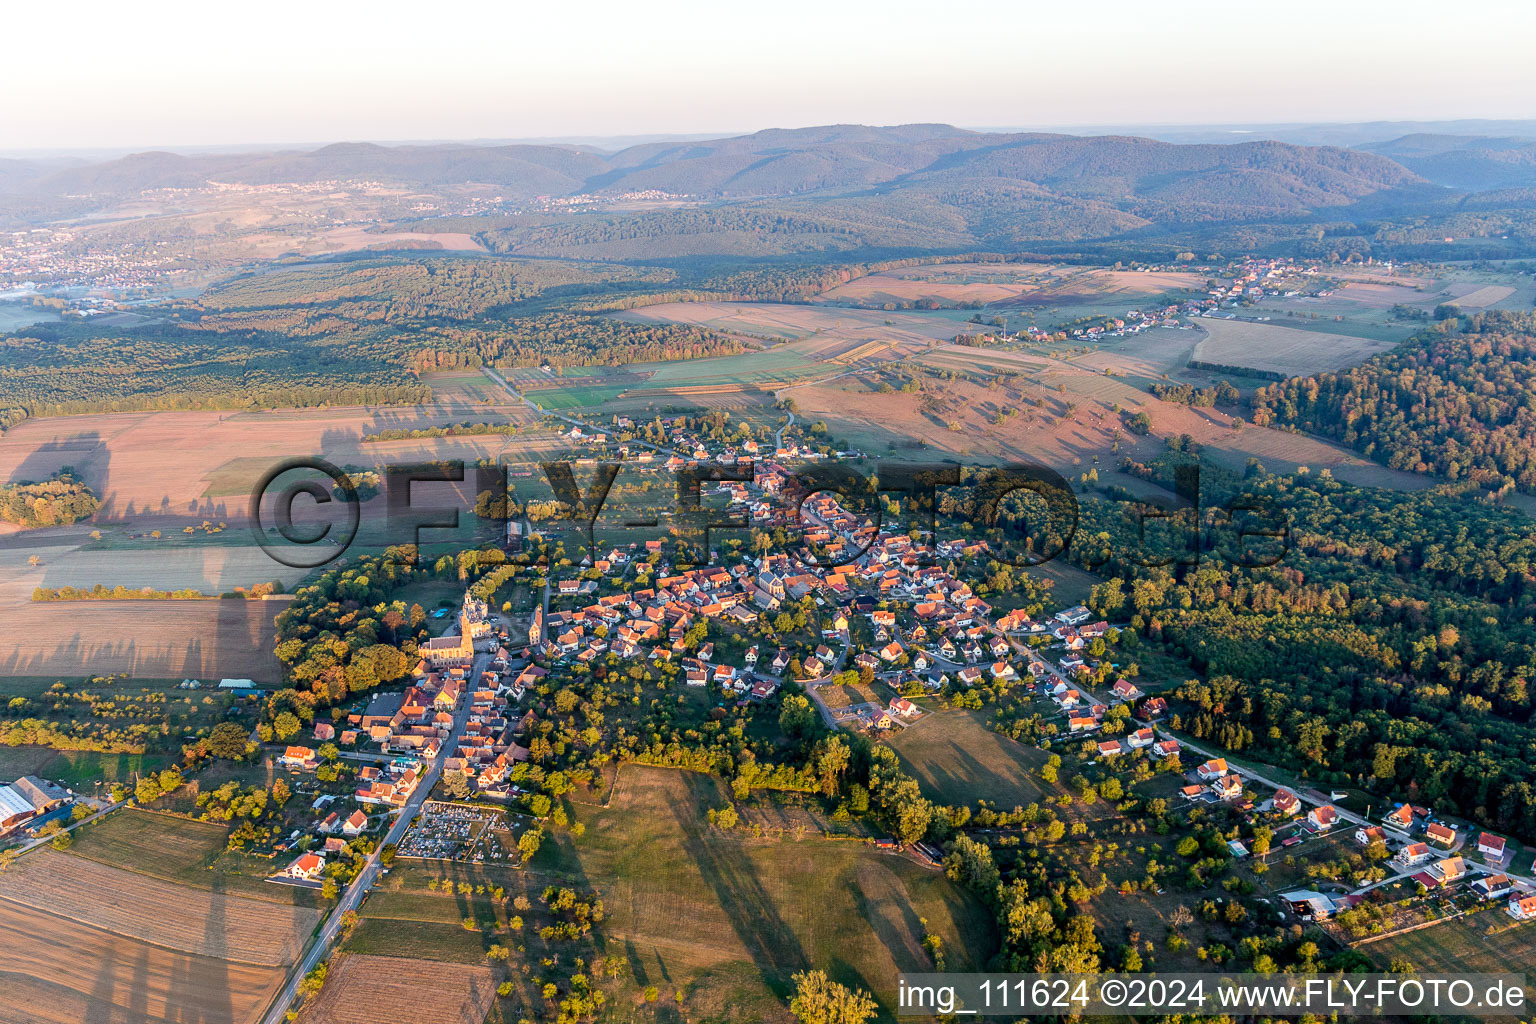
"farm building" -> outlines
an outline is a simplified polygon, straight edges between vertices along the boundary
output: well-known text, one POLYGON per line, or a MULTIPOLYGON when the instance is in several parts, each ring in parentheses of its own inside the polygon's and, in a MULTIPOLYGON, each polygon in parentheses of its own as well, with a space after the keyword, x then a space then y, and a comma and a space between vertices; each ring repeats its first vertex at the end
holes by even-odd
POLYGON ((25 776, 8 785, 0 786, 0 835, 10 831, 30 820, 47 813, 63 805, 71 797, 67 791, 43 779, 33 776, 25 776))

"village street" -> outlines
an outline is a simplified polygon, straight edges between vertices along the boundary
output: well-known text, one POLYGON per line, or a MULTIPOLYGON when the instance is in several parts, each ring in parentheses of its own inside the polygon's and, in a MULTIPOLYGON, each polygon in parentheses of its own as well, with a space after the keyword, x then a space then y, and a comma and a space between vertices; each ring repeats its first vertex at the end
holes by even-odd
MULTIPOLYGON (((299 985, 306 974, 325 959, 333 943, 341 931, 343 918, 348 911, 356 910, 382 870, 380 858, 383 846, 398 843, 430 794, 440 776, 444 762, 456 748, 469 717, 472 705, 468 694, 460 696, 450 735, 383 837, 368 858, 325 921, 320 931, 275 997, 261 1024, 283 1024, 288 1010, 296 997, 299 985)), ((476 655, 469 679, 477 679, 488 668, 491 654, 483 652, 476 655)))

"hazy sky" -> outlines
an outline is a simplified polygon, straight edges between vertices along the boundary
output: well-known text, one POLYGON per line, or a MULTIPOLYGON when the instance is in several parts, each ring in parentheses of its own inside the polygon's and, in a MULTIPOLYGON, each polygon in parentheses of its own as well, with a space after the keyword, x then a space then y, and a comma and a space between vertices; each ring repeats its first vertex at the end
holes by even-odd
POLYGON ((0 98, 0 149, 595 135, 731 131, 845 122, 884 124, 933 120, 972 126, 1210 123, 1536 117, 1536 2, 1333 0, 1259 4, 1178 0, 1171 4, 1111 0, 863 2, 785 0, 775 3, 576 0, 572 2, 296 3, 87 2, 13 5, 5 16, 4 96, 0 98))

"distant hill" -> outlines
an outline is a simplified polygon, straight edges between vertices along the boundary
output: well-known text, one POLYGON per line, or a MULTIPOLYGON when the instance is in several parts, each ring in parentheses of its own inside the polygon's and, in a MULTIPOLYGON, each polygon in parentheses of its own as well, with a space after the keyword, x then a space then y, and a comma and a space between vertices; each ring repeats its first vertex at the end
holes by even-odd
MULTIPOLYGON (((1446 201, 1476 200, 1444 189, 1518 189, 1532 185, 1533 151, 1529 140, 1422 134, 1358 149, 1265 142, 1179 144, 1138 137, 968 131, 939 123, 881 127, 845 125, 770 130, 731 138, 645 142, 609 154, 573 145, 341 143, 316 149, 212 154, 144 153, 84 166, 44 167, 24 161, 0 162, 0 218, 13 223, 81 212, 157 186, 189 187, 208 181, 260 184, 363 179, 430 189, 468 183, 493 184, 510 202, 581 195, 615 198, 652 190, 687 199, 683 206, 589 207, 578 215, 529 212, 459 225, 499 252, 603 260, 784 256, 860 250, 895 252, 1062 246, 1233 247, 1311 246, 1319 254, 1366 250, 1384 226, 1418 217, 1420 232, 1497 239, 1526 232, 1489 215, 1470 220, 1446 201)), ((1529 207, 1516 200, 1523 225, 1529 207)))
POLYGON ((1360 150, 1387 157, 1434 183, 1455 188, 1473 190, 1536 187, 1536 137, 1494 137, 1430 134, 1412 134, 1386 142, 1361 146, 1360 150))
POLYGON ((569 146, 383 146, 367 143, 334 144, 309 152, 195 155, 154 152, 41 174, 29 163, 12 174, 0 163, 0 191, 50 194, 123 194, 156 187, 185 187, 211 180, 257 184, 363 178, 423 186, 478 182, 500 185, 522 196, 659 191, 706 199, 780 198, 810 194, 845 194, 865 190, 1010 187, 1022 181, 1083 198, 1122 200, 1142 196, 1178 201, 1208 192, 1268 209, 1337 205, 1379 190, 1415 183, 1415 175, 1389 160, 1359 152, 1264 142, 1183 146, 1137 138, 967 132, 947 125, 841 126, 765 131, 737 138, 637 145, 607 156, 569 146))

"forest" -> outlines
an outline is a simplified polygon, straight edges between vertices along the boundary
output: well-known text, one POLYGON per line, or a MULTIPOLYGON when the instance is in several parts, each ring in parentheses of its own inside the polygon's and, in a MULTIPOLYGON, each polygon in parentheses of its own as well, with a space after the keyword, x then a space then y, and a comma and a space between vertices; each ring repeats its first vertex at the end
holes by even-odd
POLYGON ((1287 426, 1333 438, 1390 467, 1460 481, 1471 481, 1486 491, 1536 493, 1536 333, 1536 314, 1498 311, 1462 315, 1453 307, 1440 307, 1438 321, 1392 351, 1346 371, 1292 379, 1258 388, 1252 399, 1253 421, 1259 425, 1287 426))
POLYGON ((0 343, 0 407, 6 427, 29 417, 109 411, 307 407, 326 404, 414 404, 430 401, 431 391, 418 374, 437 369, 491 365, 589 366, 738 354, 747 344, 701 327, 678 324, 636 324, 558 307, 622 295, 628 282, 650 284, 672 281, 671 272, 541 261, 387 257, 292 267, 227 282, 196 300, 183 300, 166 307, 166 317, 118 328, 77 321, 32 325, 0 343))
MULTIPOLYGON (((1530 681, 1536 670, 1536 550, 1523 516, 1448 486, 1406 493, 1352 487, 1322 474, 1270 475, 1254 462, 1240 480, 1206 463, 1200 473, 1206 524, 1221 520, 1209 510, 1232 497, 1271 502, 1290 519, 1291 550, 1277 565, 1248 567, 1214 555, 1209 538, 1170 567, 1143 567, 1134 517, 1123 502, 1087 500, 1073 560, 1093 561, 1107 581, 1095 587, 1090 604, 1102 616, 1130 621, 1130 634, 1180 655, 1204 681, 1191 680, 1177 690, 1180 727, 1235 751, 1248 751, 1322 782, 1359 783, 1387 797, 1426 803, 1494 828, 1536 840, 1536 792, 1529 769, 1536 752, 1536 719, 1530 681)), ((1194 464, 1194 453, 1170 452, 1140 469, 1170 487, 1174 466, 1194 464)))

